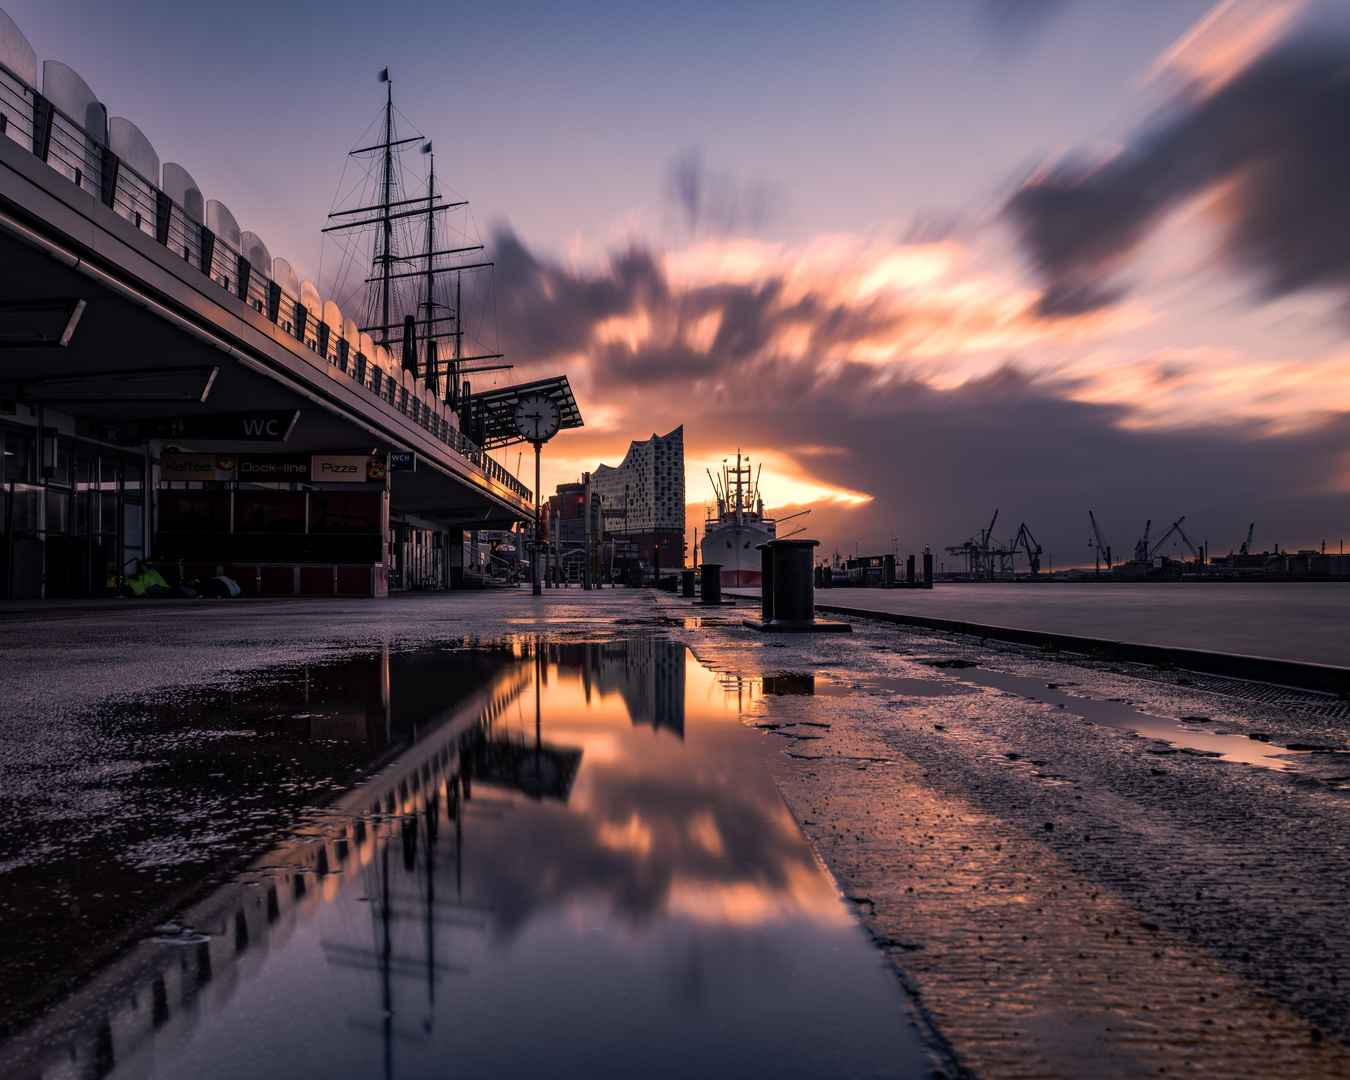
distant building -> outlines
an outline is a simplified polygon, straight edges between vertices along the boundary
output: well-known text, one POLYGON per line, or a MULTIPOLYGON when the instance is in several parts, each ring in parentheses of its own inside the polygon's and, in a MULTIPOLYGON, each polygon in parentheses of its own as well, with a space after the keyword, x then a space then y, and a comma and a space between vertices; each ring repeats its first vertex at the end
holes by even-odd
POLYGON ((603 498, 607 535, 627 540, 643 562, 665 568, 681 567, 684 563, 685 491, 683 429, 681 425, 665 436, 654 435, 644 442, 632 442, 621 465, 614 467, 600 464, 592 474, 592 490, 603 498))

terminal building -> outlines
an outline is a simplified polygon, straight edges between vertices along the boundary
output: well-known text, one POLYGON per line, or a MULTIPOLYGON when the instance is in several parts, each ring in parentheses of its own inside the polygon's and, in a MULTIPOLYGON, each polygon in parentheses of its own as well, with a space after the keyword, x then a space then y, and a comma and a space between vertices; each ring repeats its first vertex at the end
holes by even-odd
POLYGON ((653 434, 647 441, 631 443, 623 461, 617 468, 600 464, 591 476, 592 490, 601 497, 605 511, 605 531, 612 539, 628 541, 635 556, 650 567, 671 568, 684 566, 685 557, 685 483, 683 429, 681 425, 663 437, 653 434))
MULTIPOLYGON (((225 573, 251 595, 385 595, 392 590, 463 586, 475 531, 504 529, 533 518, 533 493, 488 452, 505 445, 516 400, 544 392, 559 402, 565 429, 582 423, 564 376, 472 395, 462 351, 457 296, 397 301, 381 321, 325 298, 175 163, 161 163, 149 139, 129 120, 113 115, 77 73, 54 60, 40 63, 18 27, 0 9, 0 440, 4 449, 0 552, 0 598, 106 596, 145 562, 175 584, 225 573), (442 312, 418 322, 419 310, 442 312)), ((457 277, 490 266, 479 253, 474 263, 438 263, 438 271, 457 277)), ((403 219, 386 197, 363 224, 403 219)), ((434 209, 440 196, 431 187, 409 201, 434 209)), ((390 280, 393 254, 376 257, 390 280)))

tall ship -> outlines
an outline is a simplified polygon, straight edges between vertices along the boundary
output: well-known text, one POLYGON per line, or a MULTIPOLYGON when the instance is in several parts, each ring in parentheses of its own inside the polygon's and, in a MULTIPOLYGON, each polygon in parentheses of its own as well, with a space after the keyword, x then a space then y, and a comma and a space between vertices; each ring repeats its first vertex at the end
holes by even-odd
POLYGON ((721 563, 722 586, 757 586, 761 584, 762 557, 756 546, 776 539, 777 521, 765 517, 763 500, 760 494, 758 468, 752 470, 750 460, 738 450, 733 466, 728 458, 723 464, 720 478, 708 472, 716 498, 715 513, 710 506, 700 547, 701 563, 721 563))

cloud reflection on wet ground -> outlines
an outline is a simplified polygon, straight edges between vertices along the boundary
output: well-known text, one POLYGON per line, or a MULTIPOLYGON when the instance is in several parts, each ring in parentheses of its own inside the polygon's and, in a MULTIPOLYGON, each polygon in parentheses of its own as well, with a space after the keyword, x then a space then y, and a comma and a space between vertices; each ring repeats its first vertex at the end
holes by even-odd
MULTIPOLYGON (((423 1076, 453 1067, 466 1074, 670 1075, 907 1076, 928 1070, 898 989, 841 903, 765 769, 766 737, 741 724, 741 704, 757 687, 716 676, 688 658, 683 645, 639 635, 605 642, 540 645, 523 638, 494 648, 488 673, 435 717, 424 715, 434 668, 408 653, 376 681, 374 737, 360 739, 372 759, 385 756, 392 731, 406 736, 381 771, 297 823, 291 839, 149 936, 11 1045, 0 1066, 72 1063, 101 1075, 225 1077, 238 1075, 423 1076), (425 675, 400 683, 398 665, 425 675)), ((305 712, 348 727, 312 696, 305 712)), ((460 662, 438 649, 442 671, 460 662)))

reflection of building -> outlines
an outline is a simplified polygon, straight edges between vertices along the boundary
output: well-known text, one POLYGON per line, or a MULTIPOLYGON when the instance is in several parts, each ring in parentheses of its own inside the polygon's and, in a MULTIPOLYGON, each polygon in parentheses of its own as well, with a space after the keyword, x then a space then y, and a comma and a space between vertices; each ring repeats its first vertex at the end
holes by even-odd
POLYGON ((666 729, 683 738, 685 706, 684 698, 686 650, 684 646, 654 637, 643 636, 594 645, 591 677, 601 694, 616 691, 621 694, 633 724, 648 724, 656 730, 666 729))
POLYGON ((635 548, 635 554, 650 565, 658 559, 661 566, 670 568, 684 565, 685 491, 683 431, 682 425, 665 436, 654 435, 644 442, 632 442, 622 463, 618 468, 600 464, 592 475, 592 489, 602 497, 606 510, 606 529, 610 536, 627 539, 635 548))

